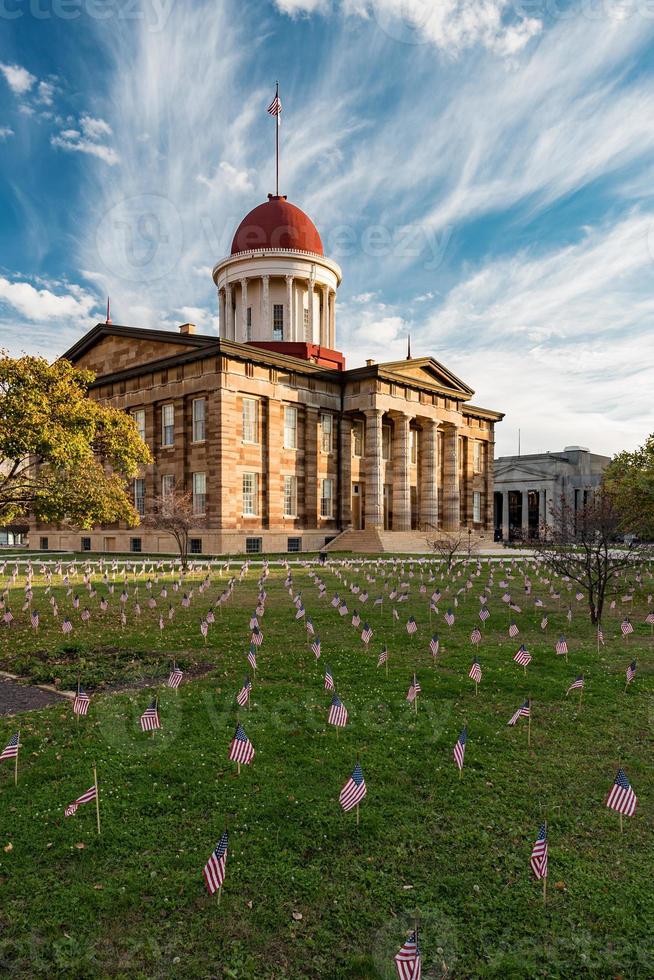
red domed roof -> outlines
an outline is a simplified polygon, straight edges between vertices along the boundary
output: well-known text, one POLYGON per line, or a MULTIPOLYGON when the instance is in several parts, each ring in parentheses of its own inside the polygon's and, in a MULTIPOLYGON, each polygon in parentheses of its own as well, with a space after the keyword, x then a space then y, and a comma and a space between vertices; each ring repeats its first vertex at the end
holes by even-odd
POLYGON ((300 209, 287 201, 286 197, 269 195, 268 201, 255 208, 243 219, 236 232, 232 244, 231 255, 264 248, 292 249, 324 255, 323 248, 319 233, 310 218, 300 209))

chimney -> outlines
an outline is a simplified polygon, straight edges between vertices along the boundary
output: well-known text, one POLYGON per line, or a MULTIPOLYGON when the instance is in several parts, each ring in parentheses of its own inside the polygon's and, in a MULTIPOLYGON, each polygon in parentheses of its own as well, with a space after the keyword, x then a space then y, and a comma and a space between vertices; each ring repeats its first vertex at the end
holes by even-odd
POLYGON ((196 333, 196 325, 192 323, 184 323, 179 326, 179 330, 180 334, 187 335, 196 333))
POLYGON ((374 363, 375 365, 375 360, 373 359, 366 359, 366 366, 372 366, 374 363))

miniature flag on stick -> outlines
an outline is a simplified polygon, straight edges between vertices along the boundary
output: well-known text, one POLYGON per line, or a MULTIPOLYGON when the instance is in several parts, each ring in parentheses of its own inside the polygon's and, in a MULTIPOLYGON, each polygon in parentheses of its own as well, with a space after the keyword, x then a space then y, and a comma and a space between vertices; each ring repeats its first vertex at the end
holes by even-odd
POLYGON ((464 727, 457 740, 454 747, 453 754, 454 760, 456 765, 459 770, 459 775, 461 778, 464 763, 464 759, 467 740, 467 728, 464 727))
POLYGON ((623 831, 623 815, 632 816, 634 815, 638 800, 631 786, 623 768, 619 768, 611 790, 606 800, 606 806, 611 809, 619 813, 620 819, 620 830, 623 831))
POLYGON ((18 731, 10 740, 0 755, 0 761, 7 759, 14 759, 14 782, 17 786, 18 776, 18 755, 20 747, 20 732, 18 731))
POLYGON ((340 805, 346 812, 356 807, 357 809, 357 824, 359 821, 358 809, 360 801, 366 796, 367 791, 365 782, 361 767, 358 760, 351 777, 342 788, 339 798, 340 805))
POLYGON ((546 904, 547 894, 548 852, 547 829, 545 821, 540 827, 538 835, 533 847, 530 859, 530 866, 537 880, 543 880, 543 903, 546 904))
POLYGON ((410 935, 404 944, 394 958, 399 980, 420 980, 421 976, 421 956, 418 941, 418 934, 416 928, 410 935))
POLYGON ((209 894, 213 895, 216 891, 220 891, 224 882, 226 866, 228 843, 228 831, 225 829, 215 849, 208 860, 203 870, 203 874, 209 894))

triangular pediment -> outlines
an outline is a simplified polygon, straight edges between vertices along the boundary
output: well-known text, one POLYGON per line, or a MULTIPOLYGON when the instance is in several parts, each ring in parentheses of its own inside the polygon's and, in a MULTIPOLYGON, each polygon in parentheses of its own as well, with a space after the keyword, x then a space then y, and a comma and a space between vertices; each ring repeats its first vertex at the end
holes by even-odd
POLYGON ((93 371, 96 376, 107 375, 196 350, 214 343, 217 339, 193 334, 186 335, 165 331, 134 328, 99 323, 62 356, 79 367, 93 371))
POLYGON ((553 479, 554 475, 547 472, 545 468, 540 468, 536 466, 522 465, 517 465, 514 463, 503 463, 497 460, 494 462, 494 476, 496 483, 498 479, 505 479, 509 482, 522 482, 529 479, 546 480, 553 479))
POLYGON ((380 373, 417 382, 421 382, 451 391, 466 400, 474 394, 473 390, 438 361, 433 358, 419 358, 379 364, 380 373))

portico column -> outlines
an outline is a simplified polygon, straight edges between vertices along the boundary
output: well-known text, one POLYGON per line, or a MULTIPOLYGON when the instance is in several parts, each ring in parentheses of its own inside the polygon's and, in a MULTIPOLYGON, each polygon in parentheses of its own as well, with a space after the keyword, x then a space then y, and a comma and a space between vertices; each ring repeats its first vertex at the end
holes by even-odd
POLYGON ((309 278, 308 285, 308 299, 309 321, 309 325, 310 333, 309 342, 314 344, 314 321, 315 317, 314 308, 314 280, 309 278))
POLYGON ((411 529, 411 511, 409 465, 409 433, 410 417, 405 414, 394 417, 393 452, 392 462, 393 468, 393 523, 392 530, 406 531, 411 529))
POLYGON ((422 432, 420 460, 420 523, 423 528, 434 529, 438 527, 437 465, 437 423, 430 419, 424 419, 422 423, 422 432))
POLYGON ((522 508, 521 506, 521 527, 523 539, 528 538, 529 529, 528 510, 529 492, 524 489, 521 493, 522 508))
POLYGON ((339 526, 342 530, 352 526, 351 500, 352 496, 352 420, 344 415, 339 422, 340 481, 338 502, 339 510, 339 526))
POLYGON ((376 408, 365 410, 365 469, 366 476, 365 495, 365 513, 366 529, 383 529, 383 494, 382 471, 382 410, 376 408))
POLYGON ((248 297, 248 283, 246 278, 240 280, 241 290, 241 341, 248 341, 247 330, 247 319, 248 297))
POLYGON ((458 452, 458 428, 451 424, 444 427, 444 464, 443 469, 444 477, 443 500, 443 524, 445 530, 456 531, 460 528, 460 502, 458 452))
POLYGON ((270 277, 267 275, 262 275, 261 310, 261 323, 259 331, 259 337, 256 339, 269 340, 272 338, 270 314, 270 304, 269 281, 270 277))
POLYGON ((509 510, 509 491, 502 491, 502 537, 505 542, 509 540, 510 531, 509 510))
POLYGON ((226 317, 226 335, 228 339, 234 339, 234 320, 233 313, 232 288, 231 284, 227 283, 225 287, 226 317))
POLYGON ((321 346, 329 347, 328 337, 329 307, 329 289, 325 286, 323 289, 323 299, 321 320, 320 329, 320 338, 319 342, 321 346))
POLYGON ((294 332, 293 299, 293 285, 294 277, 290 275, 286 275, 286 308, 287 314, 285 321, 284 339, 290 341, 295 341, 296 339, 294 332))

